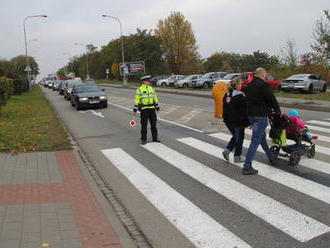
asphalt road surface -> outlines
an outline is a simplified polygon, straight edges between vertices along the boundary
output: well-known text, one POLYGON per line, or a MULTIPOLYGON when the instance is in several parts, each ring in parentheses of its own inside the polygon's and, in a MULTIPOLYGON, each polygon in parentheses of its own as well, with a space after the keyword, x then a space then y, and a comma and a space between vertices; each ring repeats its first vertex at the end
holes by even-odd
MULTIPOLYGON (((288 166, 288 158, 281 158, 279 167, 271 167, 264 153, 259 151, 253 166, 259 170, 259 176, 241 176, 241 164, 224 161, 221 154, 230 137, 222 122, 213 118, 213 99, 159 93, 161 110, 158 114, 158 128, 160 143, 153 143, 148 130, 149 144, 140 146, 140 125, 130 127, 129 122, 134 118, 132 112, 135 90, 110 87, 107 91, 109 98, 109 108, 77 111, 56 92, 44 89, 45 94, 74 138, 104 179, 111 187, 154 247, 279 247, 330 247, 330 113, 300 110, 301 114, 310 127, 310 132, 319 136, 316 146, 316 156, 310 159, 303 155, 297 167, 288 166)), ((250 138, 250 131, 247 128, 243 154, 245 154, 250 138)), ((287 112, 288 108, 281 111, 287 112)))

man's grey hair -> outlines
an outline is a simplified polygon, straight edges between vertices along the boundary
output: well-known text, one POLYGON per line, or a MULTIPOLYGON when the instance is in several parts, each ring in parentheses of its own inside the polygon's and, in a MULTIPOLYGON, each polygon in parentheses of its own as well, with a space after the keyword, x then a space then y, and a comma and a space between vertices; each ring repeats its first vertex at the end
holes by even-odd
POLYGON ((267 73, 267 72, 264 68, 260 67, 258 68, 257 68, 255 72, 256 72, 256 76, 258 76, 258 77, 262 75, 263 73, 267 73))

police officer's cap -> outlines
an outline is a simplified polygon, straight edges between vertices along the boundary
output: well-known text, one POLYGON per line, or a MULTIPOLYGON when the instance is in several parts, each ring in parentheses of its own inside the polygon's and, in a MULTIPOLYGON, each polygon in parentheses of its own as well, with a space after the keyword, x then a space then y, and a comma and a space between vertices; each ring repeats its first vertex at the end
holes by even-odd
POLYGON ((148 81, 152 78, 151 77, 150 75, 147 75, 143 76, 139 79, 142 81, 148 81))

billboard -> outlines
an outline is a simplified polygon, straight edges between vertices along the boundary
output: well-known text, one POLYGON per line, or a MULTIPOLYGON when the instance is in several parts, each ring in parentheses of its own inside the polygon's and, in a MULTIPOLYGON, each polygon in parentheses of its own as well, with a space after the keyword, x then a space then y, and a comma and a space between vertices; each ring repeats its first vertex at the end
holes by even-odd
POLYGON ((136 62, 129 62, 121 63, 119 64, 120 68, 120 75, 134 75, 142 73, 145 73, 145 62, 143 61, 138 61, 136 62))

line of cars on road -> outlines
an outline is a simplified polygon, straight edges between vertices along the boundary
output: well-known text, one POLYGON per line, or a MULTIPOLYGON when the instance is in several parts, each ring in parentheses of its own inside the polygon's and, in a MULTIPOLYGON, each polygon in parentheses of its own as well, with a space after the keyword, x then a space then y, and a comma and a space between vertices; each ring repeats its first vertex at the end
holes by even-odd
MULTIPOLYGON (((178 88, 211 88, 215 83, 220 82, 224 82, 229 83, 233 79, 237 77, 241 78, 243 82, 242 87, 245 87, 252 81, 255 74, 254 72, 231 73, 221 72, 208 72, 203 75, 199 74, 187 75, 188 76, 180 75, 172 75, 170 76, 162 75, 151 78, 151 83, 155 86, 170 86, 178 88)), ((326 81, 322 80, 320 76, 315 74, 297 74, 283 80, 278 80, 272 74, 268 74, 265 81, 268 83, 273 90, 281 90, 285 92, 294 91, 309 93, 313 93, 315 91, 326 92, 327 85, 326 81)))
POLYGON ((41 80, 40 84, 54 91, 58 91, 59 94, 64 96, 64 100, 70 101, 71 105, 78 110, 85 108, 93 108, 97 107, 102 108, 107 108, 108 104, 107 96, 103 89, 102 89, 92 80, 87 80, 83 81, 78 78, 71 80, 41 80))

